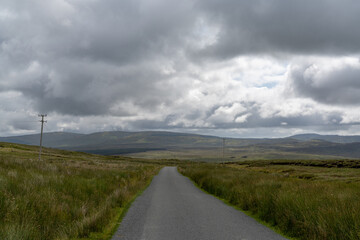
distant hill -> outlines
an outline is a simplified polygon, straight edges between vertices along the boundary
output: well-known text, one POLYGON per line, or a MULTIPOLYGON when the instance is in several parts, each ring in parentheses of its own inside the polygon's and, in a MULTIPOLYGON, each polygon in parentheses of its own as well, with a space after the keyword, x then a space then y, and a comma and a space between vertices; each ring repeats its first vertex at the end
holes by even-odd
MULTIPOLYGON (((71 141, 73 139, 77 139, 82 136, 86 136, 84 134, 80 134, 64 132, 53 132, 49 133, 45 133, 43 134, 43 138, 44 146, 53 147, 59 147, 67 142, 71 141)), ((40 134, 34 134, 30 135, 26 135, 7 137, 0 137, 0 141, 3 142, 8 142, 21 144, 34 145, 39 145, 40 138, 40 134)))
POLYGON ((360 142, 360 136, 348 136, 332 135, 328 135, 310 134, 298 134, 300 135, 296 135, 289 137, 295 139, 302 141, 317 140, 322 140, 330 142, 339 143, 349 143, 360 142))
MULTIPOLYGON (((221 147, 223 143, 223 138, 215 136, 193 134, 172 132, 160 131, 126 132, 124 131, 110 131, 106 132, 100 132, 88 134, 79 134, 64 132, 59 132, 43 133, 43 145, 47 147, 71 149, 99 149, 113 147, 119 148, 123 146, 126 147, 142 147, 148 146, 159 148, 183 147, 186 148, 198 148, 221 147)), ((245 146, 257 144, 268 144, 295 143, 299 140, 286 138, 273 139, 263 138, 226 138, 226 146, 245 146)), ((35 134, 33 135, 28 135, 9 137, 0 137, 0 141, 33 145, 39 145, 40 134, 35 134)))
MULTIPOLYGON (((208 161, 229 160, 234 161, 244 159, 319 159, 344 158, 360 158, 360 136, 346 136, 307 134, 297 135, 286 138, 269 139, 253 138, 226 138, 224 152, 223 156, 223 138, 212 136, 182 133, 159 131, 129 132, 118 131, 113 131, 109 132, 101 132, 89 134, 81 134, 62 132, 45 133, 43 136, 43 145, 47 147, 92 153, 106 155, 122 155, 126 154, 130 156, 149 158, 167 158, 198 159, 208 161)), ((0 137, 0 142, 8 142, 32 145, 39 145, 40 134, 31 135, 8 137, 0 137)))
MULTIPOLYGON (((221 138, 211 136, 207 136, 192 134, 169 132, 154 131, 140 132, 133 132, 114 131, 110 132, 101 132, 89 134, 78 134, 62 132, 44 133, 43 138, 43 145, 48 147, 99 153, 104 150, 114 153, 118 149, 120 153, 129 152, 136 152, 157 149, 155 150, 176 147, 209 147, 220 146, 222 143, 221 138)), ((35 134, 33 135, 29 135, 9 137, 0 137, 0 141, 32 145, 39 145, 40 134, 35 134)))

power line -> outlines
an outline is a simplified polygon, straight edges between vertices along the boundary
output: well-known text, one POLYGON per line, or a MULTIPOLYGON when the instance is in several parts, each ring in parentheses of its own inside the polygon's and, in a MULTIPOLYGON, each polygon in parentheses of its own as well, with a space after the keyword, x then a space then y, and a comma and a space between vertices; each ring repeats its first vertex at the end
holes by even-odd
POLYGON ((44 121, 44 117, 48 116, 45 114, 39 114, 38 117, 41 117, 41 121, 40 119, 41 125, 41 130, 40 141, 39 156, 39 161, 41 161, 42 144, 43 128, 44 123, 48 121, 44 121))

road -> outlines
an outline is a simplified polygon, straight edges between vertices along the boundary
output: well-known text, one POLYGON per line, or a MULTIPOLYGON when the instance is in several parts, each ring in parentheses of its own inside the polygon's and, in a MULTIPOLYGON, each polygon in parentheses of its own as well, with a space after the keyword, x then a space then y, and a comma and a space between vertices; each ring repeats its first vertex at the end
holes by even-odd
POLYGON ((164 167, 153 180, 149 187, 135 200, 112 239, 115 240, 228 240, 263 240, 279 240, 286 239, 243 213, 225 204, 216 198, 210 195, 205 193, 198 188, 187 178, 178 173, 176 167, 164 167))

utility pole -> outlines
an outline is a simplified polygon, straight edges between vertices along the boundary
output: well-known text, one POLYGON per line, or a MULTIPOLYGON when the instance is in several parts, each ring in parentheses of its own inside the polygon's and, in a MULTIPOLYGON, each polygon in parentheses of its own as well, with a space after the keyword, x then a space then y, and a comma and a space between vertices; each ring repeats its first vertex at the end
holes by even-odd
POLYGON ((44 121, 44 117, 48 116, 45 114, 40 114, 37 116, 41 117, 41 121, 40 119, 41 125, 41 130, 40 141, 39 156, 39 161, 41 161, 42 144, 43 128, 44 122, 48 122, 46 121, 44 121))
POLYGON ((223 138, 223 147, 222 151, 223 149, 223 154, 222 159, 223 157, 223 163, 225 160, 225 140, 227 139, 223 138))

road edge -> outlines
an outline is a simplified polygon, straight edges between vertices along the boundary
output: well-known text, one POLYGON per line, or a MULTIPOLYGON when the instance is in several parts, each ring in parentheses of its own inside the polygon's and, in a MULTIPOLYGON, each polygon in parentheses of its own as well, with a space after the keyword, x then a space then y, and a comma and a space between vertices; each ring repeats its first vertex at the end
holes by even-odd
POLYGON ((90 233, 90 236, 85 238, 75 238, 71 240, 111 240, 119 227, 120 227, 122 221, 128 211, 135 200, 149 187, 152 182, 154 177, 158 175, 160 171, 160 170, 165 167, 160 167, 156 174, 151 177, 143 188, 136 193, 125 206, 121 207, 118 207, 114 208, 114 216, 110 221, 108 225, 106 226, 102 232, 96 232, 90 233))
POLYGON ((119 214, 115 224, 110 233, 110 237, 103 240, 111 240, 114 235, 119 227, 120 227, 122 221, 128 211, 135 200, 141 195, 142 195, 145 190, 149 187, 153 180, 153 178, 159 174, 160 170, 164 168, 165 167, 163 167, 159 169, 156 174, 152 176, 143 189, 140 190, 121 210, 121 214, 119 214))
POLYGON ((262 220, 255 214, 253 214, 249 211, 242 210, 242 209, 232 204, 227 200, 219 197, 215 195, 210 193, 204 189, 202 188, 194 181, 189 177, 181 173, 182 172, 178 170, 179 166, 176 167, 177 171, 183 176, 190 180, 194 185, 195 186, 203 192, 216 198, 221 201, 225 204, 243 213, 257 221, 259 223, 267 227, 285 238, 289 239, 290 240, 300 240, 300 239, 288 236, 281 232, 280 229, 262 220))

